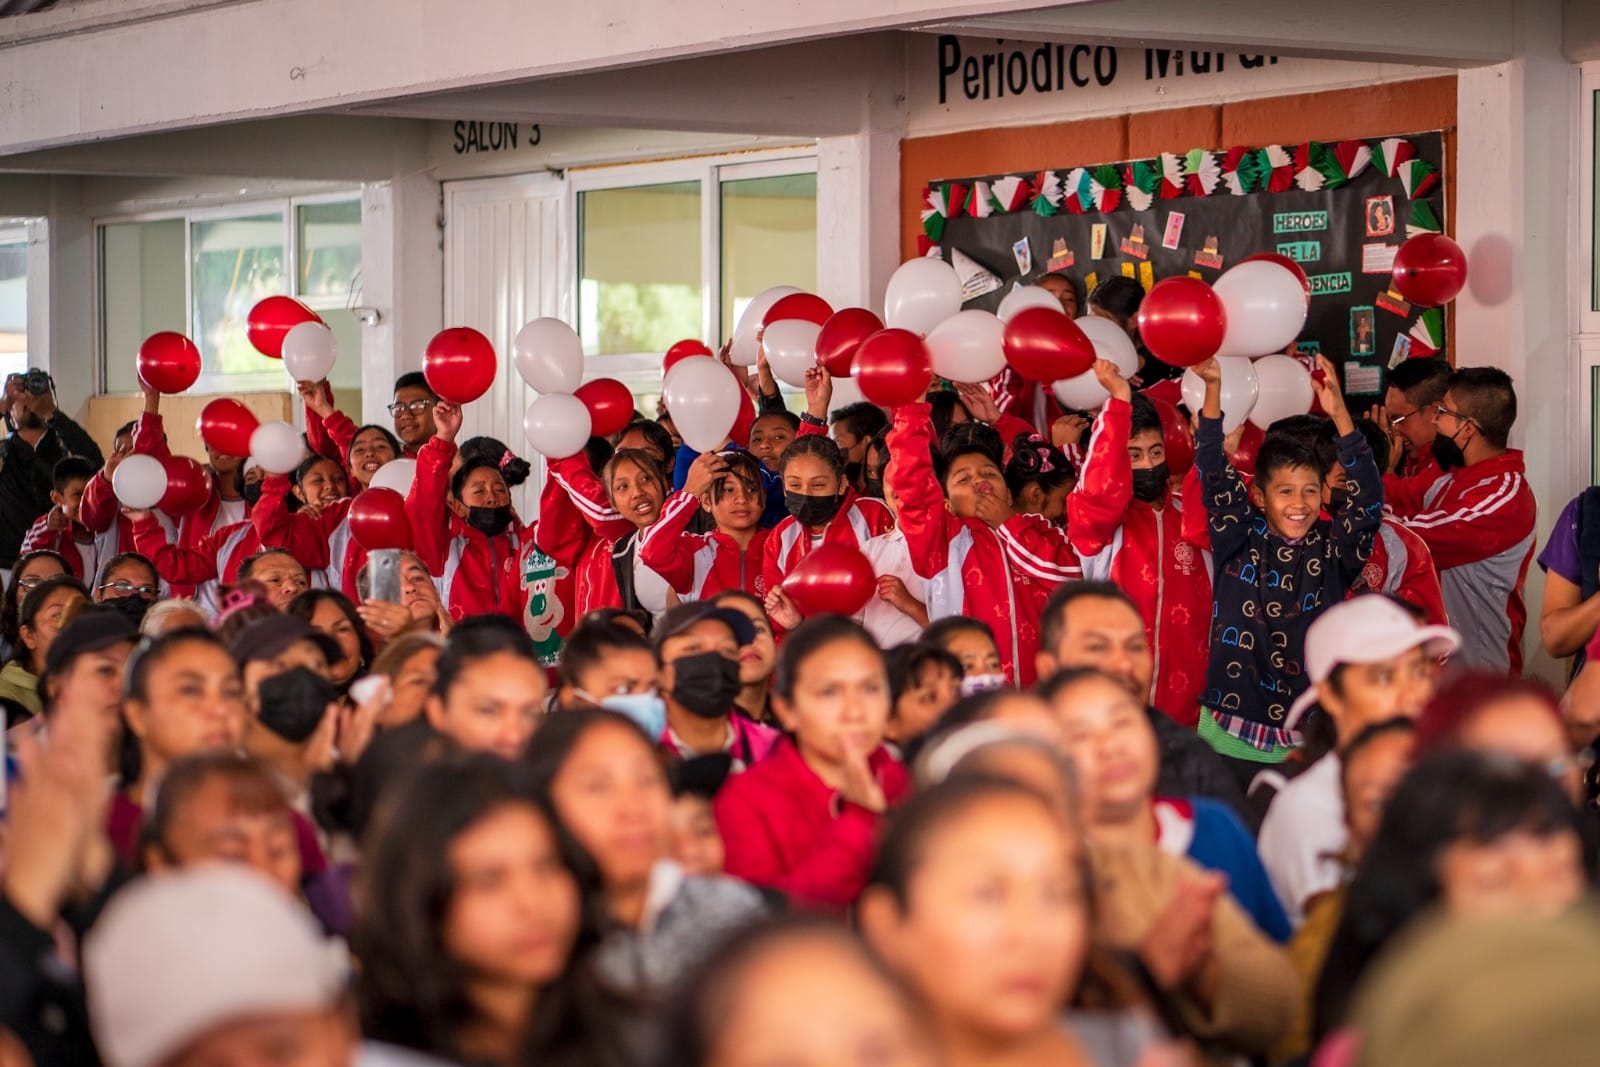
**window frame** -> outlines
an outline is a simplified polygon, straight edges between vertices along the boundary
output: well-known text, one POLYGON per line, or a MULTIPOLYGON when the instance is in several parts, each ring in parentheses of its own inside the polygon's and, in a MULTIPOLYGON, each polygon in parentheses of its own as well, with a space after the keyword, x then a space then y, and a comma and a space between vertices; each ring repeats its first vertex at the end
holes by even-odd
MULTIPOLYGON (((29 256, 30 236, 28 227, 20 222, 13 226, 8 218, 0 228, 0 245, 19 244, 23 246, 25 259, 29 256)), ((36 328, 29 310, 34 300, 30 292, 24 298, 24 315, 23 332, 26 358, 24 362, 24 369, 37 358, 33 339, 36 328)), ((24 274, 24 284, 26 293, 32 265, 27 265, 24 274)))
POLYGON ((1579 440, 1590 442, 1581 476, 1574 479, 1578 487, 1600 484, 1600 443, 1595 436, 1600 429, 1600 415, 1595 406, 1600 403, 1600 305, 1600 243, 1592 239, 1600 226, 1600 60, 1580 65, 1578 137, 1578 202, 1580 239, 1572 244, 1572 290, 1578 312, 1576 347, 1579 440))

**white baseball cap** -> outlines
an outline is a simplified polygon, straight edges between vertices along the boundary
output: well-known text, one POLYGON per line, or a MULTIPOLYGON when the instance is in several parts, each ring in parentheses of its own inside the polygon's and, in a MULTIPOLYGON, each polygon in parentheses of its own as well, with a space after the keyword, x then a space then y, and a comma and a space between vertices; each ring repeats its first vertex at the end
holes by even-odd
POLYGON ((86 940, 83 962, 92 1029, 99 1050, 108 1067, 155 1067, 183 1051, 190 1043, 219 1025, 254 1015, 322 1010, 338 1004, 349 972, 341 946, 323 940, 311 915, 265 878, 238 865, 216 864, 146 877, 116 894, 86 940))
POLYGON ((1317 684, 1327 680, 1339 664, 1378 662, 1396 657, 1421 645, 1428 656, 1438 658, 1454 653, 1461 645, 1460 635, 1449 626, 1433 625, 1419 626, 1405 609, 1383 595, 1367 594, 1332 606, 1309 626, 1305 642, 1305 664, 1309 685, 1291 706, 1282 728, 1293 729, 1318 699, 1317 684))

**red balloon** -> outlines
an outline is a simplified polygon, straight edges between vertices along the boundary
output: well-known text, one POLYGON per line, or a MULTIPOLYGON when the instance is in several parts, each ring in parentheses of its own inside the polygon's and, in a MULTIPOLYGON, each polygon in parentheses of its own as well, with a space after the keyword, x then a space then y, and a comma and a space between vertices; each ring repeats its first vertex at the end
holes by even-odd
POLYGON ((592 436, 606 437, 622 431, 635 416, 634 397, 624 384, 614 379, 602 378, 585 383, 576 390, 574 395, 583 402, 590 414, 592 436))
POLYGON ((1023 377, 1032 381, 1049 382, 1075 377, 1088 371, 1096 359, 1094 346, 1080 327, 1060 311, 1042 307, 1029 307, 1013 315, 1006 324, 1003 335, 1003 348, 1007 362, 1023 377))
POLYGON ((469 403, 483 396, 492 386, 497 370, 497 359, 491 342, 480 332, 469 327, 456 327, 443 330, 430 341, 424 352, 423 371, 430 388, 443 400, 457 404, 469 403))
POLYGON ((821 325, 825 324, 834 312, 830 305, 820 297, 809 293, 794 293, 781 298, 773 304, 763 319, 763 327, 778 321, 793 319, 800 319, 821 325))
POLYGON ((875 593, 877 581, 873 566, 856 546, 829 542, 818 546, 806 555, 782 582, 782 588, 803 616, 827 613, 850 615, 862 610, 875 593))
POLYGON ((854 377, 865 398, 878 405, 893 407, 921 401, 932 383, 933 375, 930 357, 921 336, 903 329, 892 328, 878 331, 862 341, 855 358, 854 377))
POLYGON ((848 378, 852 374, 855 357, 863 340, 884 328, 882 320, 872 311, 862 308, 845 308, 830 316, 823 325, 817 339, 815 349, 819 363, 835 378, 848 378))
POLYGON ((690 356, 700 355, 713 357, 717 355, 703 342, 696 339, 685 339, 675 343, 667 350, 663 363, 663 376, 679 361, 690 356))
POLYGON ((1467 256, 1457 243, 1442 234, 1424 233, 1411 238, 1402 244, 1395 257, 1393 271, 1393 288, 1408 301, 1424 307, 1440 306, 1455 298, 1465 286, 1467 275, 1467 256))
POLYGON ((729 439, 742 448, 748 448, 751 430, 757 417, 756 409, 748 390, 741 385, 740 392, 740 409, 729 435, 729 439))
POLYGON ((1187 367, 1199 364, 1213 357, 1220 347, 1226 330, 1226 315, 1220 299, 1206 282, 1186 276, 1173 276, 1158 282, 1147 294, 1138 311, 1138 328, 1141 339, 1152 354, 1169 365, 1187 367))
POLYGON ((244 457, 250 456, 250 439, 259 425, 257 417, 239 401, 224 398, 210 401, 202 411, 197 421, 197 432, 208 448, 222 455, 244 457))
POLYGON ((176 394, 184 392, 196 382, 201 371, 201 354, 193 342, 183 334, 170 331, 154 333, 142 343, 136 358, 136 367, 139 380, 162 394, 176 394))
POLYGON ((410 550, 412 546, 412 534, 405 508, 405 499, 395 490, 380 487, 364 490, 352 501, 347 515, 351 532, 359 544, 369 552, 390 549, 410 550))
POLYGON ((1299 263, 1287 256, 1279 253, 1265 252, 1248 256, 1238 262, 1267 261, 1276 263, 1287 269, 1297 277, 1305 291, 1308 299, 1311 295, 1311 284, 1307 275, 1299 263))
POLYGON ((1156 410, 1161 423, 1166 463, 1170 474, 1174 476, 1184 476, 1193 467, 1194 455, 1193 433, 1188 422, 1171 402, 1158 396, 1154 396, 1147 392, 1146 396, 1156 410))
POLYGON ((1237 450, 1229 455, 1230 462, 1244 479, 1253 479, 1255 475, 1256 460, 1259 450, 1265 439, 1265 431, 1253 423, 1247 421, 1243 428, 1237 450))
POLYGON ((205 468, 197 461, 189 457, 170 455, 161 461, 167 477, 167 490, 156 506, 171 516, 178 517, 195 511, 209 498, 211 487, 205 468))
POLYGON ((250 311, 247 321, 247 339, 256 350, 270 358, 281 358, 284 337, 294 326, 310 321, 322 321, 316 313, 302 303, 287 296, 272 296, 259 301, 250 311))

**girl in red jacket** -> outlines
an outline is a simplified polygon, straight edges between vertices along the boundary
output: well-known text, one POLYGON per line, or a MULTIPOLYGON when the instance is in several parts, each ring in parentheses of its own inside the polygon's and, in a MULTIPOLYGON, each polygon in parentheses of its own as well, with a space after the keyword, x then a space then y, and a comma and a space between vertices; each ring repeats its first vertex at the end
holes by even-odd
POLYGON ((785 642, 774 677, 773 708, 788 734, 765 759, 728 781, 715 800, 715 816, 726 847, 726 874, 786 893, 796 905, 842 912, 850 906, 866 883, 881 815, 908 792, 907 772, 882 744, 890 709, 890 691, 884 655, 862 627, 840 616, 819 616, 800 625, 785 642))
POLYGON ((899 522, 918 573, 929 581, 929 618, 966 615, 986 623, 997 637, 1003 673, 1016 686, 1032 685, 1040 614, 1051 592, 1063 582, 1081 577, 1081 565, 1063 530, 1039 515, 1018 514, 1001 472, 1001 459, 977 436, 952 441, 934 470, 929 406, 925 403, 898 408, 888 440, 891 453, 889 484, 899 501, 899 522))
POLYGON ((667 499, 660 520, 640 533, 639 554, 644 564, 662 576, 679 596, 686 600, 711 599, 723 590, 736 589, 761 598, 765 595, 764 548, 769 534, 760 525, 766 502, 759 461, 749 452, 732 449, 724 452, 703 452, 691 465, 683 488, 667 499), (712 532, 700 534, 689 532, 690 523, 704 508, 717 524, 712 532))

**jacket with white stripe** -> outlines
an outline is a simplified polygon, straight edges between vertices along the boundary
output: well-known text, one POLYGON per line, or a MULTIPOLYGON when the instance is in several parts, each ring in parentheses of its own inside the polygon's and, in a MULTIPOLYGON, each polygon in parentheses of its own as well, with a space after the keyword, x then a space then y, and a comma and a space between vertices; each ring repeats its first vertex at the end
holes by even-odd
POLYGON ((732 536, 719 530, 699 534, 688 531, 689 524, 701 510, 699 499, 682 489, 667 498, 658 521, 639 534, 639 560, 660 575, 684 601, 709 599, 728 589, 741 590, 763 600, 767 590, 763 571, 768 530, 757 528, 747 546, 741 547, 732 536))
POLYGON ((1444 601, 1451 623, 1463 636, 1463 646, 1455 659, 1466 666, 1520 677, 1522 661, 1521 646, 1527 615, 1523 594, 1526 575, 1534 554, 1537 505, 1526 480, 1522 451, 1512 450, 1430 479, 1426 476, 1389 483, 1389 507, 1428 545, 1439 574, 1444 601))
POLYGON ((431 437, 418 452, 415 478, 405 501, 416 553, 438 582, 443 602, 452 619, 459 620, 475 614, 500 614, 524 621, 525 598, 520 565, 530 533, 515 520, 506 531, 492 538, 471 527, 450 511, 447 503, 452 462, 457 452, 455 443, 431 437))
POLYGON ((1004 672, 1014 685, 1026 686, 1034 682, 1040 620, 1047 597, 1063 582, 1082 578, 1082 564, 1063 530, 1038 515, 1015 514, 997 527, 952 514, 932 466, 930 406, 922 402, 898 408, 887 440, 894 466, 890 484, 899 501, 898 521, 918 573, 929 580, 927 609, 930 620, 960 614, 985 622, 994 632, 1004 672))
POLYGON ((763 549, 763 580, 768 591, 780 586, 785 577, 820 543, 844 544, 864 550, 867 540, 895 527, 894 517, 884 502, 875 498, 860 497, 852 490, 847 490, 838 512, 819 538, 815 539, 791 514, 770 532, 763 549))
POLYGON ((549 463, 549 482, 541 499, 541 517, 533 532, 538 547, 560 566, 572 572, 575 592, 574 619, 598 609, 643 607, 654 613, 661 611, 656 584, 665 588, 666 582, 642 562, 637 544, 637 527, 612 507, 605 488, 582 453, 549 463), (626 604, 617 575, 631 549, 636 604, 626 604), (563 506, 551 506, 558 497, 563 506))

